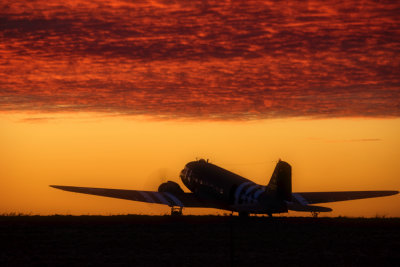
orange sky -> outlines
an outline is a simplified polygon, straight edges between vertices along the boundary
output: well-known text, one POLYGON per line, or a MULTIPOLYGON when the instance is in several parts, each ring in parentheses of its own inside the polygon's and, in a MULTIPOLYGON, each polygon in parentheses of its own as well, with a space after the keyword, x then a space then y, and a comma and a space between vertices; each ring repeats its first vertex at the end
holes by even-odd
MULTIPOLYGON (((0 11, 0 212, 67 213, 163 213, 169 210, 149 205, 78 195, 48 188, 47 184, 57 184, 142 189, 156 188, 159 174, 165 172, 174 179, 185 163, 199 157, 210 158, 212 162, 261 183, 267 183, 278 157, 292 163, 294 174, 294 189, 300 191, 399 189, 400 50, 400 23, 398 16, 400 5, 397 1, 278 1, 125 1, 99 0, 89 1, 69 0, 59 1, 1 1, 0 11)), ((381 215, 400 216, 398 196, 330 206, 338 210, 331 214, 370 216, 381 215)))
MULTIPOLYGON (((169 207, 78 194, 52 189, 47 185, 54 184, 114 188, 155 190, 165 175, 168 179, 179 181, 178 174, 186 163, 198 157, 209 158, 212 162, 261 184, 267 184, 277 160, 281 158, 291 163, 293 170, 293 191, 367 190, 399 190, 400 156, 400 119, 338 119, 320 120, 298 119, 281 119, 246 122, 209 122, 153 121, 147 118, 107 117, 102 114, 64 114, 49 118, 42 115, 32 115, 35 119, 26 120, 28 114, 1 115, 0 147, 1 177, 0 212, 19 212, 39 214, 123 214, 128 213, 161 214, 169 212, 169 207)), ((335 209, 331 215, 362 216, 400 216, 400 197, 395 196, 380 199, 354 201, 343 204, 326 205, 335 209)), ((185 214, 214 213, 219 211, 187 209, 185 214)))

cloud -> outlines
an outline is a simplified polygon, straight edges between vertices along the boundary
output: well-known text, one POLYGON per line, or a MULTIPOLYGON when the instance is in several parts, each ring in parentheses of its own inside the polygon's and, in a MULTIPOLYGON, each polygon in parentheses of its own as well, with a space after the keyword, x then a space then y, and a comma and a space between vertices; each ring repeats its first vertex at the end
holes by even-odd
POLYGON ((352 142, 369 142, 382 141, 382 139, 376 138, 367 138, 363 139, 355 139, 349 140, 352 142))
POLYGON ((0 110, 4 112, 22 111, 64 112, 77 111, 89 111, 128 114, 144 114, 162 118, 233 119, 251 119, 306 116, 311 117, 398 117, 400 113, 400 23, 397 18, 400 6, 397 2, 379 3, 365 0, 362 5, 357 1, 311 1, 296 3, 283 3, 272 1, 240 1, 232 3, 221 1, 173 1, 144 1, 132 3, 128 1, 95 1, 78 3, 68 0, 56 4, 45 1, 18 1, 1 4, 0 27, 2 62, 0 69, 0 110))
POLYGON ((383 139, 377 138, 368 138, 350 139, 331 139, 313 138, 308 138, 308 140, 315 141, 321 141, 329 143, 340 143, 357 142, 376 142, 383 141, 383 139))
POLYGON ((351 143, 370 142, 380 142, 384 140, 380 138, 364 138, 346 139, 327 139, 321 138, 311 137, 306 139, 313 141, 328 143, 351 143))
POLYGON ((376 138, 364 138, 360 139, 352 139, 336 140, 328 140, 328 142, 336 142, 334 143, 339 142, 375 142, 382 141, 382 139, 376 138))
POLYGON ((19 122, 30 123, 42 123, 52 121, 56 119, 57 118, 49 117, 27 117, 29 118, 24 118, 19 120, 19 122))

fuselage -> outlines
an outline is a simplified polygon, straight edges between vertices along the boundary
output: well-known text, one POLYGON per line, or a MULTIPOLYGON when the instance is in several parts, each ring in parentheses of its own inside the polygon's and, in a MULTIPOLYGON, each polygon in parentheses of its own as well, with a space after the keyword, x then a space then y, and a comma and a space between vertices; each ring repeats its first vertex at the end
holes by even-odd
POLYGON ((185 186, 199 198, 199 199, 213 203, 217 208, 233 211, 244 211, 252 213, 268 213, 285 212, 287 211, 285 203, 277 200, 267 192, 266 187, 255 183, 243 177, 203 160, 189 162, 181 172, 180 177, 185 186))

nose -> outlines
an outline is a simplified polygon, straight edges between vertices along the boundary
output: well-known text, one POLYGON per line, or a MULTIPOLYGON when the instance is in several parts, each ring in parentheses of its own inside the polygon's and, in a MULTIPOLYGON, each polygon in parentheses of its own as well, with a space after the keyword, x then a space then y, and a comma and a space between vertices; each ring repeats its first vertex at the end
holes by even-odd
POLYGON ((186 168, 184 169, 180 172, 180 178, 183 179, 185 177, 186 173, 186 168))

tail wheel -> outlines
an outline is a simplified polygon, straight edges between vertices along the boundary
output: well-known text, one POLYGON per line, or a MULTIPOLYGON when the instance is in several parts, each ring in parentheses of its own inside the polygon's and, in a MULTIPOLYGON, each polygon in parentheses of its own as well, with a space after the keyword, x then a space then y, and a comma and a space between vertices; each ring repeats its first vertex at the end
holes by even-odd
POLYGON ((319 212, 311 212, 313 218, 318 218, 319 212))

